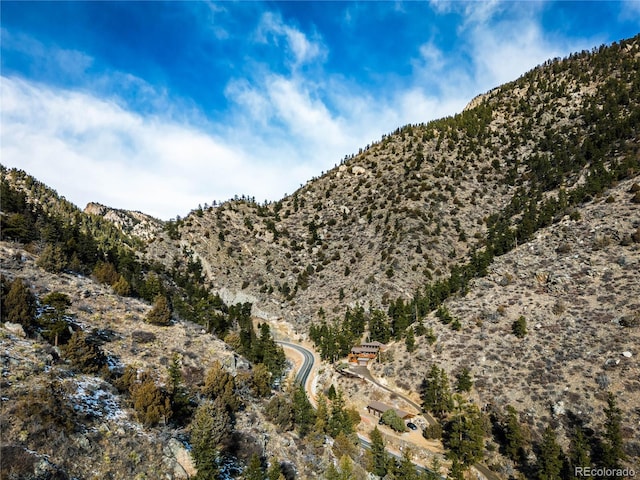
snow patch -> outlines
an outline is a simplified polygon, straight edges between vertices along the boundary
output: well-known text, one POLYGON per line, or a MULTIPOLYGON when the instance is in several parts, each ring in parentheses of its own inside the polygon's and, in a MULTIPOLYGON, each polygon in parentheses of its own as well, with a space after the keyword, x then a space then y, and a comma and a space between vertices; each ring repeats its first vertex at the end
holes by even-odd
POLYGON ((105 389, 104 383, 95 377, 77 382, 77 391, 71 397, 74 403, 74 409, 79 412, 109 420, 114 420, 125 419, 127 416, 126 412, 120 407, 117 396, 105 389))

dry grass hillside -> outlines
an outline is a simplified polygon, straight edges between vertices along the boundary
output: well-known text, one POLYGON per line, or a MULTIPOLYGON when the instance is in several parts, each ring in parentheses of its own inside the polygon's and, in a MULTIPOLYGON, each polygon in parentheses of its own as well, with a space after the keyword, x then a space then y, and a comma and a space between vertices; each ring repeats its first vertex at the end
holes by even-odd
POLYGON ((560 433, 567 434, 571 420, 578 416, 594 432, 602 432, 607 389, 615 394, 623 413, 623 435, 627 444, 630 466, 640 463, 640 332, 640 206, 633 202, 632 185, 638 185, 639 177, 621 183, 601 197, 581 208, 579 218, 571 219, 567 216, 553 226, 538 232, 533 240, 494 261, 488 276, 474 281, 467 296, 450 300, 446 304, 453 316, 460 320, 463 330, 455 332, 432 314, 424 323, 432 328, 438 340, 432 346, 421 336, 416 351, 409 355, 404 344, 397 343, 390 349, 393 360, 375 366, 375 372, 400 390, 418 391, 433 362, 445 369, 452 379, 464 366, 470 369, 475 382, 474 396, 480 405, 492 404, 501 411, 508 405, 514 406, 535 437, 550 423, 558 424, 560 433), (512 323, 521 316, 525 316, 528 333, 521 340, 512 333, 512 323))
MULTIPOLYGON (((61 350, 38 338, 27 338, 21 325, 7 323, 0 326, 1 403, 0 428, 2 434, 0 478, 65 479, 69 478, 106 479, 192 478, 195 470, 187 448, 188 431, 170 424, 148 427, 139 422, 130 401, 115 388, 108 374, 94 375, 78 373, 65 359, 61 350)), ((0 242, 0 262, 4 279, 22 278, 39 299, 51 292, 60 292, 69 296, 72 302, 67 314, 87 333, 102 341, 102 349, 108 357, 109 370, 121 370, 125 365, 149 372, 160 385, 166 385, 172 356, 179 355, 184 384, 195 392, 202 386, 206 370, 217 360, 231 373, 248 364, 239 360, 230 347, 212 335, 204 334, 201 326, 188 322, 176 322, 166 327, 151 325, 144 320, 151 307, 148 303, 114 294, 111 288, 86 277, 72 274, 51 274, 36 265, 37 258, 17 243, 0 242)), ((231 444, 241 462, 247 462, 251 454, 257 452, 291 462, 299 472, 305 472, 305 465, 296 463, 299 455, 294 432, 277 432, 275 427, 264 419, 262 403, 247 402, 244 409, 238 413, 231 444)))

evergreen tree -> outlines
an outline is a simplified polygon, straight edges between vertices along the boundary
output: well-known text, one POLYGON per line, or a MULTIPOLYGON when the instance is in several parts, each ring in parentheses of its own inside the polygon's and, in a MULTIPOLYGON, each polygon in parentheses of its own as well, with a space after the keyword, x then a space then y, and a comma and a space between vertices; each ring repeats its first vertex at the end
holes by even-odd
POLYGON ((166 297, 162 295, 158 295, 155 300, 152 308, 147 315, 146 320, 150 323, 154 325, 162 326, 166 326, 170 325, 172 313, 169 303, 166 297))
POLYGON ((272 375, 265 364, 259 363, 253 367, 252 374, 252 388, 253 392, 256 397, 267 397, 271 392, 271 381, 272 375))
POLYGON ((527 333, 527 327, 526 320, 524 316, 520 316, 517 320, 513 322, 512 326, 512 330, 513 334, 519 338, 524 338, 527 333))
POLYGON ((507 408, 507 422, 504 431, 506 444, 505 445, 505 454, 511 459, 516 462, 521 462, 524 457, 524 449, 525 445, 524 438, 518 417, 518 413, 510 404, 507 408))
POLYGON ((71 336, 69 341, 63 349, 65 356, 71 363, 74 369, 79 372, 89 374, 94 374, 99 372, 106 364, 106 357, 98 346, 94 343, 89 341, 86 336, 82 331, 76 331, 71 336))
POLYGON ((218 455, 223 440, 228 436, 231 429, 231 419, 224 404, 220 400, 213 401, 205 400, 197 409, 190 427, 190 441, 192 448, 192 456, 198 470, 197 479, 202 480, 212 480, 218 477, 218 455))
POLYGON ((292 403, 283 395, 276 395, 268 402, 265 412, 269 419, 283 430, 288 431, 292 429, 294 424, 294 416, 292 403))
POLYGON ((265 473, 262 464, 261 460, 258 454, 254 453, 251 457, 249 463, 244 472, 243 478, 246 480, 265 480, 265 473))
POLYGON ((452 463, 449 473, 447 478, 453 480, 464 480, 464 467, 462 463, 454 456, 452 463))
POLYGON ((388 343, 391 336, 391 331, 385 314, 381 310, 375 309, 370 313, 369 326, 369 336, 372 341, 378 341, 382 343, 388 343))
POLYGON ((221 363, 216 360, 207 372, 205 379, 205 383, 202 389, 202 393, 211 400, 215 400, 219 399, 222 405, 226 407, 229 413, 235 412, 239 407, 240 401, 236 394, 236 389, 234 377, 223 368, 221 363))
POLYGON ((422 384, 422 392, 423 408, 442 418, 452 409, 453 405, 448 379, 446 372, 435 364, 433 364, 427 377, 422 384))
POLYGON ((338 458, 342 456, 346 455, 353 459, 357 459, 359 448, 358 450, 359 443, 357 439, 354 435, 347 435, 343 432, 340 432, 334 440, 333 448, 332 448, 334 455, 338 458))
POLYGON ((57 346, 66 343, 71 336, 69 325, 67 318, 68 314, 67 309, 72 303, 68 295, 58 292, 53 292, 42 298, 43 310, 39 322, 43 330, 43 334, 47 340, 57 346))
POLYGON ((293 397, 293 410, 294 422, 297 427, 299 435, 303 438, 308 433, 315 421, 313 408, 307 397, 304 387, 301 385, 296 388, 293 397))
POLYGON ((556 434, 554 430, 551 426, 547 426, 544 432, 538 460, 538 470, 537 477, 541 480, 560 480, 563 463, 563 458, 562 451, 556 440, 556 434))
POLYGON ((272 457, 269 467, 267 471, 267 476, 268 480, 285 480, 280 464, 280 462, 276 459, 272 457))
POLYGON ((157 424, 161 421, 167 421, 171 416, 171 409, 170 400, 166 394, 159 388, 151 377, 145 377, 141 383, 137 383, 132 386, 131 395, 138 420, 146 426, 153 426, 157 424))
POLYGON ((329 427, 329 422, 330 418, 329 413, 326 396, 319 394, 317 402, 316 419, 314 427, 315 432, 323 437, 327 434, 329 427))
POLYGON ((68 261, 66 256, 63 250, 59 245, 47 244, 40 255, 36 263, 40 267, 44 269, 45 271, 53 273, 59 273, 66 269, 68 261))
POLYGON ((409 448, 405 448, 402 453, 402 458, 400 459, 396 473, 396 477, 403 480, 418 480, 416 468, 411 459, 411 451, 409 448))
POLYGON ((416 350, 416 346, 414 330, 413 328, 408 328, 407 331, 405 339, 405 345, 407 349, 408 352, 410 353, 416 350))
POLYGON ((172 416, 174 420, 181 421, 190 415, 189 401, 188 394, 184 386, 180 358, 179 354, 177 352, 173 354, 171 362, 168 368, 168 392, 171 404, 171 407, 173 414, 172 416))
POLYGON ((3 307, 0 311, 3 321, 21 324, 27 334, 32 334, 35 330, 37 324, 35 320, 36 316, 36 298, 21 278, 16 278, 10 285, 9 291, 3 298, 3 307))
POLYGON ((480 411, 477 406, 470 404, 461 409, 445 426, 444 444, 450 451, 452 457, 459 461, 463 468, 470 466, 481 459, 484 446, 484 420, 480 411))
MULTIPOLYGON (((576 425, 571 436, 570 455, 570 463, 571 471, 575 471, 575 467, 583 467, 593 465, 590 456, 590 446, 584 434, 583 428, 579 425, 576 425)), ((592 478, 590 477, 585 477, 586 478, 592 478)))
POLYGON ((473 382, 471 378, 470 371, 467 367, 464 367, 460 373, 455 377, 457 378, 456 391, 460 393, 463 392, 470 392, 473 385, 473 382))
POLYGON ((332 402, 331 407, 331 414, 329 422, 329 433, 333 438, 337 437, 340 432, 347 434, 353 433, 353 423, 348 413, 345 408, 345 401, 341 390, 338 390, 336 397, 332 402))
POLYGON ((422 318, 417 323, 415 327, 415 335, 419 337, 425 335, 427 332, 426 326, 425 328, 422 318))
POLYGON ((387 474, 389 462, 388 455, 385 449, 384 441, 380 432, 376 426, 370 435, 371 446, 369 453, 370 453, 371 459, 369 471, 382 478, 387 474))
POLYGON ((131 286, 128 281, 121 274, 118 281, 114 283, 112 288, 117 295, 124 296, 129 296, 131 293, 131 286))
POLYGON ((607 402, 607 406, 604 411, 605 415, 605 427, 603 451, 602 465, 607 468, 616 469, 621 468, 621 461, 626 459, 623 446, 623 440, 621 431, 622 413, 621 409, 617 405, 616 397, 610 392, 608 392, 607 402))

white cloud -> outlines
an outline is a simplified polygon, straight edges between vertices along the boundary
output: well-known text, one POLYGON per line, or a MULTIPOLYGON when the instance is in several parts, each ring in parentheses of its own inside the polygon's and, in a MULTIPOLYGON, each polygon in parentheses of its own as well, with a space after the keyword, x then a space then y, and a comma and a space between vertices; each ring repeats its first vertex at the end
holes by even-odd
POLYGON ((184 214, 201 203, 227 199, 236 194, 248 193, 260 198, 277 198, 288 189, 292 191, 298 180, 309 174, 306 168, 292 168, 289 175, 283 175, 260 160, 260 152, 252 152, 238 144, 231 144, 201 129, 157 117, 144 117, 126 110, 114 103, 85 94, 46 87, 14 78, 2 77, 1 87, 2 109, 2 130, 0 136, 2 147, 2 163, 7 166, 21 168, 52 187, 82 208, 88 201, 98 201, 114 207, 140 210, 165 219, 180 214, 184 214))
POLYGON ((256 33, 256 40, 267 43, 270 36, 277 46, 280 38, 284 39, 289 54, 293 57, 291 60, 294 67, 309 63, 312 61, 323 60, 326 54, 326 50, 319 40, 309 40, 305 34, 299 30, 291 26, 284 23, 280 15, 271 12, 267 12, 262 15, 260 23, 256 33))

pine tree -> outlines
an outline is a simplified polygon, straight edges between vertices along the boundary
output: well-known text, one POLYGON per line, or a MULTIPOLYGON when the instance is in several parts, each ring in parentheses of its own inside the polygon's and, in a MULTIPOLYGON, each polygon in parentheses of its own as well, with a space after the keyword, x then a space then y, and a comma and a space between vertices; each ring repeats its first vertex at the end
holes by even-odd
POLYGON ((329 433, 333 438, 337 437, 340 432, 347 434, 353 433, 354 427, 352 420, 345 408, 345 402, 342 391, 338 390, 336 397, 332 402, 331 407, 331 415, 329 421, 329 433))
POLYGON ((527 327, 526 320, 524 316, 520 316, 517 320, 513 322, 512 327, 512 333, 519 338, 524 338, 527 333, 527 327))
POLYGON ((471 404, 466 406, 445 425, 444 445, 450 450, 452 456, 458 460, 463 468, 470 466, 481 459, 484 447, 484 420, 480 411, 477 406, 471 404))
POLYGON ((387 474, 388 470, 389 461, 382 435, 376 426, 370 435, 371 445, 370 449, 371 461, 369 471, 382 478, 387 474))
POLYGON ((358 455, 358 448, 357 437, 353 436, 354 435, 349 436, 344 433, 345 432, 341 432, 335 437, 332 449, 335 456, 338 458, 344 455, 346 455, 353 459, 356 459, 358 455))
POLYGON ((506 439, 505 451, 506 455, 514 461, 519 462, 521 461, 524 455, 524 438, 518 417, 517 411, 512 406, 508 406, 507 409, 508 414, 507 421, 505 428, 505 441, 506 439))
POLYGON ((228 409, 229 413, 235 412, 239 407, 240 401, 236 394, 236 389, 234 377, 223 368, 221 363, 215 360, 205 376, 205 384, 202 390, 203 395, 212 400, 220 399, 223 405, 228 409))
POLYGON ((251 457, 249 463, 244 472, 243 476, 245 480, 265 480, 265 473, 262 464, 261 460, 258 454, 254 453, 251 457))
POLYGON ((321 394, 318 397, 317 402, 316 419, 314 427, 315 432, 323 437, 328 432, 329 424, 330 417, 326 397, 321 394))
POLYGON ((228 436, 231 429, 231 420, 224 404, 218 400, 215 401, 205 400, 197 409, 190 427, 191 433, 190 438, 190 442, 192 446, 192 456, 198 471, 197 478, 203 480, 216 479, 218 474, 218 456, 223 440, 228 436))
POLYGON ((171 404, 171 408, 173 413, 172 417, 175 420, 181 421, 190 415, 189 398, 186 390, 183 384, 183 378, 179 353, 173 353, 172 360, 168 368, 168 392, 171 404))
POLYGON ((141 383, 133 385, 131 392, 134 407, 139 421, 145 425, 149 426, 153 426, 157 424, 162 420, 167 421, 171 416, 171 409, 170 400, 166 394, 159 388, 151 377, 147 377, 141 383))
POLYGON ((74 369, 79 372, 89 374, 94 374, 99 372, 106 364, 106 357, 98 346, 94 343, 89 341, 86 336, 82 331, 77 331, 72 334, 70 339, 63 349, 65 356, 71 363, 74 369))
POLYGON ((166 297, 162 295, 158 295, 155 300, 153 307, 147 315, 146 320, 150 323, 154 325, 163 326, 168 326, 171 321, 172 312, 170 306, 166 297))
POLYGON ((39 320, 40 324, 43 329, 43 334, 48 341, 52 342, 55 346, 66 343, 71 336, 67 319, 68 314, 67 309, 72 303, 68 295, 58 292, 53 292, 42 298, 42 303, 44 307, 43 312, 39 320))
POLYGON ((40 255, 36 263, 40 267, 44 269, 45 271, 53 273, 61 273, 67 266, 68 261, 61 247, 57 245, 47 244, 40 255))
POLYGON ((454 456, 452 463, 449 473, 447 478, 453 480, 464 480, 464 467, 460 461, 454 456))
POLYGON ((405 480, 417 480, 418 476, 417 473, 416 468, 411 459, 411 450, 405 447, 402 453, 402 458, 400 459, 396 473, 396 477, 405 480))
POLYGON ((267 476, 268 480, 285 480, 280 464, 280 463, 276 458, 272 458, 269 467, 267 471, 267 476))
POLYGON ((457 378, 456 391, 460 393, 463 392, 469 392, 473 386, 473 382, 471 378, 470 371, 466 366, 456 377, 457 378))
POLYGON ((1 311, 3 321, 21 324, 27 334, 32 334, 36 328, 37 324, 35 320, 36 316, 36 299, 22 279, 16 278, 11 284, 10 288, 7 294, 3 299, 3 307, 1 311))
POLYGON ((452 409, 453 404, 448 379, 446 372, 435 364, 433 364, 427 378, 423 381, 422 388, 422 393, 423 407, 441 418, 452 409))
POLYGON ((602 463, 604 467, 615 469, 621 468, 621 463, 626 457, 623 446, 623 440, 621 431, 622 413, 621 409, 617 405, 616 397, 610 392, 608 392, 607 402, 607 406, 604 411, 605 415, 605 424, 604 443, 602 463))
POLYGON ((296 388, 293 397, 293 408, 294 422, 297 427, 299 435, 303 437, 308 433, 315 421, 313 408, 307 397, 304 387, 301 385, 296 388))
MULTIPOLYGON (((585 436, 581 426, 577 425, 574 429, 571 439, 570 454, 570 461, 571 471, 575 471, 575 467, 583 467, 592 465, 590 454, 590 446, 585 436)), ((586 478, 592 478, 590 477, 585 477, 586 478)))
POLYGON ((114 283, 112 288, 117 295, 124 296, 129 296, 131 293, 131 287, 128 281, 121 275, 118 280, 118 281, 114 283))
POLYGON ((561 449, 556 440, 556 434, 554 430, 551 426, 547 426, 544 432, 538 460, 538 472, 537 477, 541 480, 560 480, 560 476, 563 464, 563 457, 561 449))
POLYGON ((272 375, 266 365, 259 363, 254 366, 252 372, 252 386, 253 394, 257 397, 267 397, 271 392, 271 381, 272 375))
POLYGON ((405 345, 407 349, 408 352, 410 353, 416 350, 416 346, 414 330, 411 326, 411 328, 408 328, 405 339, 405 345))

